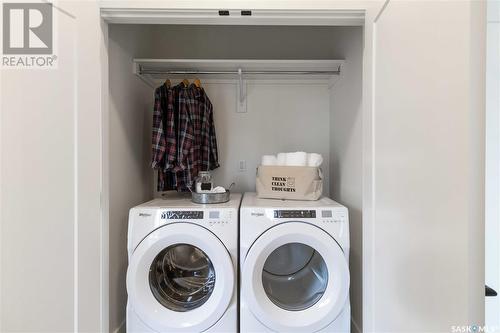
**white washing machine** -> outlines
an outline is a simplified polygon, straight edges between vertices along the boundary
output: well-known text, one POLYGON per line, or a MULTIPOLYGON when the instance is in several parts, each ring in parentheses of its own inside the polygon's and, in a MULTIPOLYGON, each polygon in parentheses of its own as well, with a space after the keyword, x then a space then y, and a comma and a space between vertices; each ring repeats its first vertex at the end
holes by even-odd
POLYGON ((129 215, 128 245, 129 265, 127 272, 127 290, 128 294, 127 315, 127 332, 237 332, 237 266, 238 244, 238 212, 242 194, 231 194, 231 199, 228 203, 209 205, 192 204, 189 198, 184 196, 165 199, 156 199, 131 209, 129 215))
POLYGON ((240 297, 240 332, 350 332, 350 312, 349 291, 350 277, 348 265, 349 247, 348 209, 328 198, 323 198, 317 201, 294 201, 258 199, 254 193, 245 193, 240 210, 240 264, 241 274, 240 297))

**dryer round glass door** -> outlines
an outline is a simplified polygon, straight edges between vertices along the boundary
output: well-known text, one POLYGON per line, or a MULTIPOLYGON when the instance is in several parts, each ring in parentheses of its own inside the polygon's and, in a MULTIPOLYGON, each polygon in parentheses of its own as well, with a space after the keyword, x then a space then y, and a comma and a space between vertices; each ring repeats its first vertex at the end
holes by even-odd
POLYGON ((214 234, 204 227, 189 223, 173 223, 159 228, 144 238, 134 251, 130 259, 127 275, 127 290, 129 298, 129 304, 141 320, 154 331, 197 332, 205 331, 219 321, 228 307, 234 292, 235 274, 231 257, 225 246, 214 234))
POLYGON ((325 327, 335 320, 344 309, 348 297, 350 277, 346 258, 340 246, 333 237, 320 228, 304 222, 285 222, 269 229, 260 236, 253 244, 245 257, 242 269, 242 297, 255 317, 263 324, 273 331, 300 332, 308 331, 315 332, 325 327))
POLYGON ((328 271, 327 266, 323 258, 318 251, 307 245, 300 243, 287 243, 274 250, 267 258, 264 264, 262 275, 262 281, 265 292, 271 301, 278 306, 286 310, 293 311, 299 311, 304 310, 317 303, 324 294, 328 283, 328 271))

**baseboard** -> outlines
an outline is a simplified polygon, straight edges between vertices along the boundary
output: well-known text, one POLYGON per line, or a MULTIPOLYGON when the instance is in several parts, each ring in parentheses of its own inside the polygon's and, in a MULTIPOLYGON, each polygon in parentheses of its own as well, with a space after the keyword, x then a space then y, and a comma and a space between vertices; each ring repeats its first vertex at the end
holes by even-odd
POLYGON ((352 326, 353 332, 354 333, 362 333, 362 331, 356 322, 352 317, 351 319, 352 326))
POLYGON ((116 329, 111 332, 113 333, 126 333, 125 321, 124 319, 116 329))

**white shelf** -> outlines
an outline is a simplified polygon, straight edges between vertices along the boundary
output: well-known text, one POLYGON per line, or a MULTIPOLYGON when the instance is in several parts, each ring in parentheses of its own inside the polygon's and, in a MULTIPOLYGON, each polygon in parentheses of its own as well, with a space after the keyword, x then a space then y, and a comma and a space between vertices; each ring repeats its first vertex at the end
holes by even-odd
POLYGON ((331 87, 341 73, 344 60, 282 60, 276 59, 270 60, 238 59, 133 59, 133 72, 149 85, 155 87, 157 79, 170 79, 196 77, 201 79, 212 78, 225 78, 236 79, 238 83, 237 98, 239 102, 237 108, 238 112, 246 112, 246 80, 259 78, 272 79, 286 78, 287 80, 314 79, 330 80, 331 87))
POLYGON ((210 75, 237 75, 240 68, 243 75, 317 75, 329 76, 339 74, 341 70, 344 60, 265 60, 239 59, 134 59, 134 72, 139 75, 151 75, 155 76, 172 74, 173 75, 193 74, 210 75))

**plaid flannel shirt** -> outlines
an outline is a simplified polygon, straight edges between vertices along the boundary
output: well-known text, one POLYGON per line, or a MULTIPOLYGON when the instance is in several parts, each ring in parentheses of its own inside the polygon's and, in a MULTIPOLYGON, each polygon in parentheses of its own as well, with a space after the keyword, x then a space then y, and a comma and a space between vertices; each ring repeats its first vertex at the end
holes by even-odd
MULTIPOLYGON (((178 89, 167 87, 163 85, 155 89, 155 98, 153 114, 152 143, 152 167, 158 171, 157 191, 164 191, 178 189, 177 178, 183 179, 182 172, 174 171, 176 165, 177 149, 177 119, 175 111, 175 104, 178 94, 178 89)), ((179 189, 180 191, 183 187, 180 182, 179 189)))
POLYGON ((174 91, 164 85, 162 85, 155 90, 155 98, 153 114, 152 143, 152 167, 156 169, 161 169, 165 170, 171 168, 173 164, 176 150, 176 139, 175 135, 172 138, 172 134, 175 134, 175 125, 173 107, 174 91))
POLYGON ((200 171, 212 170, 219 167, 216 136, 213 115, 213 107, 208 97, 203 89, 197 87, 193 84, 187 87, 182 84, 172 88, 168 88, 163 85, 155 91, 155 107, 153 113, 153 154, 152 167, 158 169, 158 191, 164 191, 174 189, 178 191, 187 191, 192 186, 194 179, 200 171))

